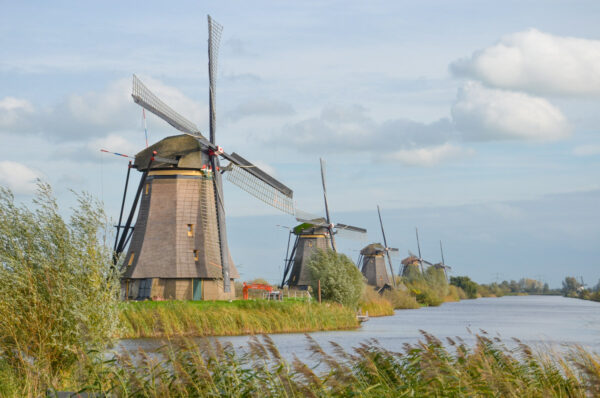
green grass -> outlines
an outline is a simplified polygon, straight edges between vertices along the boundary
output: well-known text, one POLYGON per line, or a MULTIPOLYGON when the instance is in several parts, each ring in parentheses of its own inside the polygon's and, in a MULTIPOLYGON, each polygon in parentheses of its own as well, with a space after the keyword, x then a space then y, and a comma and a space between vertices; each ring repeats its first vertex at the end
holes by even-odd
POLYGON ((122 303, 120 307, 120 322, 122 326, 119 338, 163 337, 178 336, 214 336, 271 333, 306 332, 310 331, 350 329, 358 327, 355 311, 336 304, 328 303, 319 304, 314 302, 308 303, 300 301, 288 300, 282 302, 261 300, 237 300, 232 302, 224 301, 151 301, 122 303))

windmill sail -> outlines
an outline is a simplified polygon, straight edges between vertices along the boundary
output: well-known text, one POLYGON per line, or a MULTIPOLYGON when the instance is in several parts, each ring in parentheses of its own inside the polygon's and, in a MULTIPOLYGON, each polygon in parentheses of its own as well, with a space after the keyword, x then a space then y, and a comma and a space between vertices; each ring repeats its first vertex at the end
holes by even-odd
POLYGON ((231 171, 226 175, 227 180, 269 205, 288 214, 295 214, 292 190, 236 153, 228 154, 216 145, 203 137, 197 126, 176 112, 161 100, 153 93, 134 74, 132 96, 135 102, 149 111, 158 116, 180 131, 194 136, 200 144, 216 152, 231 163, 231 167, 226 167, 231 171))
MULTIPOLYGON (((223 286, 224 292, 230 292, 231 288, 229 259, 227 242, 225 216, 222 181, 220 170, 220 162, 218 156, 215 156, 213 151, 210 161, 215 174, 213 179, 216 204, 217 227, 218 231, 220 253, 223 277, 223 286)), ((222 26, 212 20, 208 14, 208 32, 209 38, 208 42, 209 96, 210 134, 210 143, 215 145, 216 119, 215 111, 216 105, 216 80, 218 53, 222 28, 222 26)))
POLYGON ((134 73, 133 78, 133 86, 132 95, 134 102, 141 106, 145 109, 161 118, 178 130, 188 134, 196 135, 200 135, 200 131, 196 125, 172 109, 161 100, 144 85, 138 77, 134 73))
POLYGON ((231 162, 231 170, 226 174, 228 182, 229 181, 265 203, 283 212, 294 215, 293 191, 236 153, 232 153, 229 158, 231 162))
POLYGON ((380 224, 386 253, 391 274, 392 280, 394 287, 396 286, 395 276, 394 275, 392 263, 390 255, 390 250, 387 244, 387 240, 385 235, 379 204, 377 207, 380 224))
POLYGON ((323 191, 324 201, 326 214, 326 218, 330 235, 332 249, 337 252, 333 230, 333 225, 331 222, 328 204, 326 188, 325 173, 325 161, 321 157, 320 161, 321 171, 321 175, 323 191))

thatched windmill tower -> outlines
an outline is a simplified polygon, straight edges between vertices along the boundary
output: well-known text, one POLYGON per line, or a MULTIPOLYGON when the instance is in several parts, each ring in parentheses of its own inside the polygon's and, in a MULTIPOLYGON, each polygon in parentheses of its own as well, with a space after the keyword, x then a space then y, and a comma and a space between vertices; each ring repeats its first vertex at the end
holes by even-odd
POLYGON ((325 250, 330 248, 337 252, 335 241, 335 234, 340 233, 346 233, 350 235, 358 235, 362 237, 366 235, 366 229, 338 223, 334 223, 331 221, 327 198, 325 175, 325 162, 320 158, 321 174, 325 206, 326 218, 313 217, 308 215, 304 216, 300 216, 296 213, 296 219, 302 223, 291 230, 289 235, 294 234, 296 238, 290 253, 289 240, 281 286, 287 285, 291 287, 306 288, 310 283, 310 272, 308 269, 307 264, 311 256, 319 249, 325 250))
POLYGON ((229 253, 226 231, 222 176, 226 171, 228 180, 270 205, 289 214, 294 214, 291 190, 235 153, 229 154, 215 144, 215 96, 216 56, 221 29, 209 16, 209 73, 210 139, 206 139, 195 125, 162 102, 134 76, 132 97, 136 103, 158 116, 185 134, 166 138, 137 154, 133 167, 143 173, 126 223, 121 227, 122 207, 115 247, 115 266, 130 239, 130 244, 122 263, 122 297, 129 299, 141 299, 154 298, 198 300, 229 299, 234 297, 233 280, 239 276, 229 253), (141 202, 135 227, 131 225, 139 201, 141 202), (221 169, 220 158, 228 160, 229 164, 221 169))
POLYGON ((360 256, 358 261, 358 265, 362 264, 361 271, 364 277, 366 278, 369 285, 380 287, 387 285, 391 286, 394 282, 386 270, 385 257, 386 251, 384 246, 378 243, 371 243, 360 251, 360 256))
POLYGON ((416 232, 416 237, 418 248, 418 257, 409 250, 409 256, 401 261, 402 266, 401 273, 403 277, 408 277, 412 275, 423 274, 424 272, 424 264, 428 266, 432 266, 433 264, 427 261, 422 258, 421 253, 419 237, 417 228, 415 228, 416 232))
POLYGON ((401 262, 402 265, 401 274, 404 277, 408 277, 412 275, 421 274, 420 262, 418 257, 409 253, 409 257, 404 258, 401 262))
POLYGON ((319 225, 321 221, 325 223, 325 219, 315 219, 315 224, 311 223, 303 223, 292 229, 290 233, 296 236, 295 242, 290 256, 290 260, 286 261, 286 271, 281 285, 288 284, 289 286, 306 287, 311 284, 310 273, 306 265, 310 258, 318 249, 325 250, 332 248, 332 244, 330 232, 327 227, 319 225), (287 273, 291 269, 290 278, 286 280, 287 273))
POLYGON ((384 245, 377 243, 370 244, 361 250, 358 265, 362 264, 361 272, 365 277, 369 285, 380 287, 387 285, 396 287, 396 283, 391 260, 391 255, 399 253, 397 248, 388 248, 387 241, 382 221, 381 212, 379 206, 377 207, 384 245), (391 277, 386 270, 384 255, 387 256, 391 277))

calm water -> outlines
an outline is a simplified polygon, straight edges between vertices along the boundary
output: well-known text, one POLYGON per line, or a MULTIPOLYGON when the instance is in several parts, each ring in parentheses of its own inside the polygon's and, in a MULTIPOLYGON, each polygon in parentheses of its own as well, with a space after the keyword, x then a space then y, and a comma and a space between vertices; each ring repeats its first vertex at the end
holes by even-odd
MULTIPOLYGON (((393 351, 401 351, 404 343, 415 343, 420 337, 419 330, 424 330, 440 338, 460 336, 469 344, 475 340, 468 330, 474 333, 484 330, 493 336, 500 336, 508 343, 513 336, 532 346, 549 345, 559 349, 566 344, 581 344, 587 348, 600 353, 600 303, 554 296, 515 296, 517 297, 485 298, 444 304, 438 307, 396 311, 395 316, 376 318, 372 318, 359 329, 352 331, 320 332, 311 333, 312 337, 326 348, 329 341, 334 341, 348 350, 367 340, 375 337, 384 347, 393 351)), ((302 359, 307 359, 306 342, 303 334, 277 334, 271 336, 285 357, 291 357, 294 353, 302 359)), ((120 347, 129 350, 140 348, 151 351, 162 343, 158 340, 152 339, 122 340, 120 347)), ((243 350, 248 340, 248 336, 219 337, 243 350)))

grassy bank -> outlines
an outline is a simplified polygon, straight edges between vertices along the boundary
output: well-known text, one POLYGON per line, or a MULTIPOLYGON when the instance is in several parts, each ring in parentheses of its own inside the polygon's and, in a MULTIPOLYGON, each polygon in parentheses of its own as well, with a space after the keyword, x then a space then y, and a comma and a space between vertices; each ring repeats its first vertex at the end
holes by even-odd
MULTIPOLYGON (((517 349, 508 350, 500 341, 479 335, 473 347, 449 339, 446 345, 434 337, 426 334, 419 343, 406 346, 402 352, 391 352, 373 342, 364 343, 349 353, 338 346, 326 351, 307 335, 307 347, 312 353, 312 359, 322 365, 317 369, 298 359, 289 362, 281 356, 276 346, 268 336, 252 339, 245 354, 235 350, 231 345, 222 345, 217 342, 183 343, 180 347, 168 346, 163 349, 163 361, 152 359, 142 352, 136 361, 126 355, 116 357, 114 361, 100 362, 89 359, 81 363, 77 379, 63 380, 62 388, 118 396, 171 397, 211 396, 244 397, 397 397, 402 396, 431 397, 590 397, 600 395, 600 356, 575 347, 563 354, 547 351, 542 355, 536 355, 530 347, 520 344, 517 349)), ((5 396, 18 396, 18 392, 13 394, 6 386, 5 396)))
POLYGON ((231 302, 220 301, 212 302, 191 301, 137 302, 121 303, 120 322, 122 326, 119 338, 161 337, 177 336, 208 336, 300 332, 349 329, 358 327, 355 311, 336 304, 328 303, 319 304, 314 302, 285 301, 281 302, 260 300, 239 300, 231 302))

